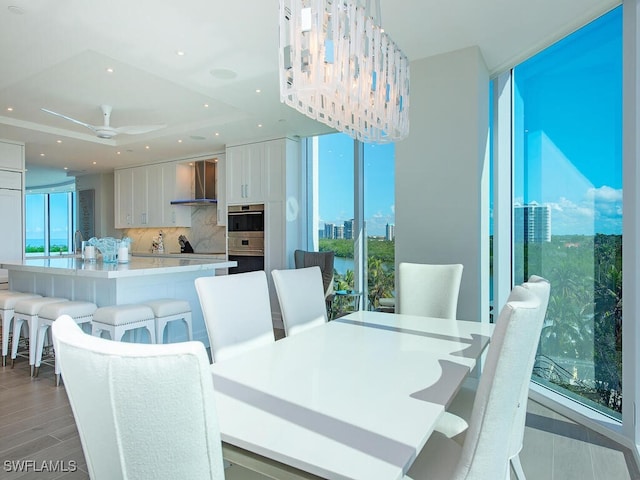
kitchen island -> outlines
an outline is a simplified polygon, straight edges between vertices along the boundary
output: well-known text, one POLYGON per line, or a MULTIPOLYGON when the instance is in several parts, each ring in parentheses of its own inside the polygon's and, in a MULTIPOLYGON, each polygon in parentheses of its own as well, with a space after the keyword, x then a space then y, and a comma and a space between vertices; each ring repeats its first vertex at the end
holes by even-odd
MULTIPOLYGON (((193 337, 208 346, 208 337, 194 283, 195 278, 215 275, 217 270, 236 266, 236 262, 216 259, 194 259, 155 257, 133 257, 126 263, 90 263, 75 257, 54 257, 27 259, 21 262, 3 262, 0 267, 8 270, 10 290, 35 293, 45 296, 52 296, 76 300, 90 301, 102 306, 136 303, 163 298, 175 298, 189 301, 192 311, 193 337)), ((187 340, 185 326, 179 322, 172 322, 167 325, 167 338, 170 343, 187 340)))

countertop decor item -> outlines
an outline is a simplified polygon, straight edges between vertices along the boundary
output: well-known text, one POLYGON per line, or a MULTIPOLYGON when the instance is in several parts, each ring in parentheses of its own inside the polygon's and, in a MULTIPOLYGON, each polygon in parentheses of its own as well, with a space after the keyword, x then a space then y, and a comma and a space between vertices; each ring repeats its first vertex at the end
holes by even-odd
MULTIPOLYGON (((102 261, 105 263, 116 263, 117 259, 117 248, 118 244, 116 239, 112 237, 108 237, 100 238, 93 237, 87 241, 87 244, 94 247, 98 249, 102 255, 102 261)), ((85 250, 85 257, 90 259, 90 257, 85 250)))
POLYGON ((129 255, 131 240, 129 237, 124 237, 117 242, 118 248, 117 253, 117 257, 118 263, 129 263, 129 255))
POLYGON ((180 235, 178 239, 180 246, 180 253, 194 253, 194 252, 193 248, 188 240, 185 235, 180 235))
POLYGON ((164 244, 163 237, 164 235, 162 230, 160 230, 157 236, 153 238, 151 252, 154 253, 164 253, 164 244))

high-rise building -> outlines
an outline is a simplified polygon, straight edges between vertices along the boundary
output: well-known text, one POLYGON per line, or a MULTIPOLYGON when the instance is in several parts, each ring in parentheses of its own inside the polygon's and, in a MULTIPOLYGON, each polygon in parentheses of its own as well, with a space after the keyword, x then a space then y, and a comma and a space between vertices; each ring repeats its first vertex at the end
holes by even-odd
POLYGON ((332 238, 339 239, 343 239, 345 238, 344 233, 345 230, 344 225, 338 225, 334 226, 334 237, 332 238))
POLYGON ((331 223, 325 223, 324 234, 324 238, 329 239, 334 239, 335 237, 334 229, 335 225, 331 223))
POLYGON ((344 221, 344 238, 349 240, 353 239, 353 231, 354 219, 344 221))
POLYGON ((395 226, 396 225, 387 223, 386 226, 386 232, 385 239, 388 241, 393 241, 395 237, 395 226))
POLYGON ((514 241, 519 242, 539 243, 551 241, 551 209, 549 205, 540 205, 535 201, 525 205, 514 204, 514 241))

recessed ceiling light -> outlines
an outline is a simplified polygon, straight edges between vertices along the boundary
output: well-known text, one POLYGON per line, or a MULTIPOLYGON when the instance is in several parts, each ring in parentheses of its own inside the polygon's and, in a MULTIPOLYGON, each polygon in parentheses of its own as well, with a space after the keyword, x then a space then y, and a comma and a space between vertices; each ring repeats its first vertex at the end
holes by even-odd
POLYGON ((122 153, 119 151, 116 152, 118 156, 119 155, 122 153))
POLYGON ((62 140, 57 140, 56 142, 59 144, 63 143, 62 142, 62 140))
POLYGON ((263 125, 261 124, 256 125, 261 128, 263 125))
POLYGON ((256 89, 255 92, 257 93, 261 93, 261 89, 256 89))
POLYGON ((151 146, 147 145, 146 144, 145 149, 150 149, 150 147, 151 146))
POLYGON ((185 52, 180 50, 177 50, 176 53, 176 55, 180 56, 184 56, 185 54, 185 52))
POLYGON ((13 107, 7 107, 7 111, 12 112, 13 111, 13 107))
POLYGON ((93 165, 96 165, 98 163, 95 161, 93 161, 93 165))
POLYGON ((237 73, 232 70, 226 69, 213 69, 209 71, 211 72, 210 73, 214 78, 222 80, 229 80, 234 79, 237 77, 237 73))
POLYGON ((63 167, 64 170, 68 170, 68 167, 63 167))
POLYGON ((206 108, 210 107, 209 106, 209 104, 205 103, 204 106, 206 108))
POLYGON ((219 132, 215 132, 215 136, 219 136, 220 135, 219 132))
POLYGON ((40 153, 40 156, 43 157, 46 155, 44 153, 40 153))
POLYGON ((107 69, 106 67, 106 72, 109 73, 113 73, 114 71, 114 69, 110 67, 108 67, 107 69))
POLYGON ((182 143, 182 139, 180 139, 179 138, 178 143, 182 143))

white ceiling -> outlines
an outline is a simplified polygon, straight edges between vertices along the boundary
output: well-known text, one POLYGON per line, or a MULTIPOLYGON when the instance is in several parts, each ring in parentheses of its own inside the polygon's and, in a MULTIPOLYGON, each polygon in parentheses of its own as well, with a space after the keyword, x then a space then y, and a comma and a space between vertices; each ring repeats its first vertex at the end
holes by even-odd
MULTIPOLYGON (((221 1, 217 0, 190 0, 179 2, 156 0, 111 0, 107 2, 80 0, 0 0, 0 138, 25 142, 27 164, 33 184, 53 184, 64 167, 74 174, 94 173, 119 167, 224 152, 224 145, 285 135, 305 136, 327 132, 327 128, 280 104, 278 89, 278 0, 221 1), (101 104, 112 105, 111 125, 166 124, 165 128, 143 135, 120 135, 110 140, 98 139, 89 129, 39 110, 43 107, 97 126, 102 123, 101 104)), ((381 0, 382 26, 412 60, 475 45, 479 46, 489 71, 497 74, 620 3, 614 0, 381 0)))

